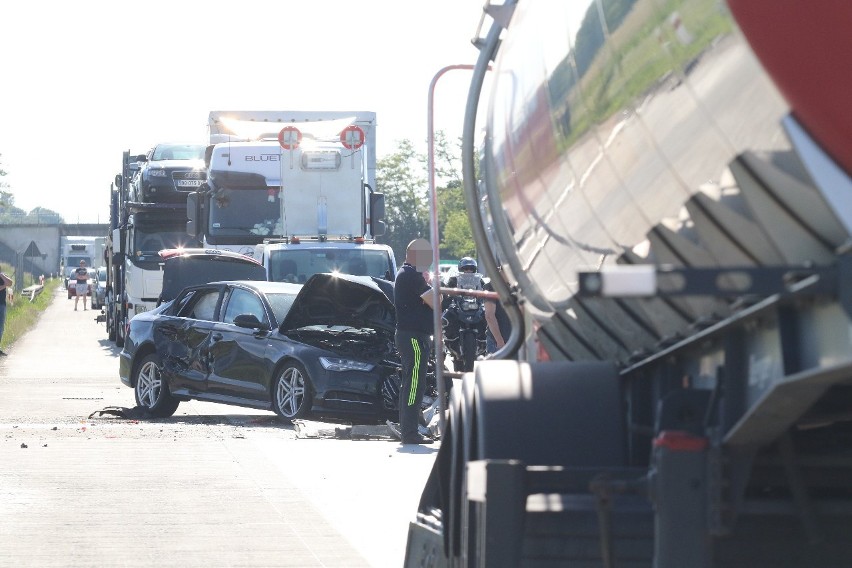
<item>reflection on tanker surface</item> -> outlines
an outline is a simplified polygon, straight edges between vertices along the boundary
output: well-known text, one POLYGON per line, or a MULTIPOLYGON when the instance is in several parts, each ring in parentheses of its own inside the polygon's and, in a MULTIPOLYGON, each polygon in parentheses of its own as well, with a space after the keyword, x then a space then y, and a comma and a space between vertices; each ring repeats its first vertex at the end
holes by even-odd
POLYGON ((624 362, 732 313, 725 300, 695 297, 604 300, 578 298, 578 272, 603 269, 616 265, 654 264, 681 267, 750 266, 832 262, 835 250, 849 235, 790 143, 811 144, 796 120, 783 121, 790 110, 734 22, 729 6, 717 0, 636 1, 592 3, 556 2, 539 11, 519 5, 496 61, 484 163, 488 202, 502 204, 501 213, 492 213, 493 230, 534 319, 542 325, 538 337, 552 359, 613 359, 624 362), (527 41, 532 34, 548 41, 527 41))

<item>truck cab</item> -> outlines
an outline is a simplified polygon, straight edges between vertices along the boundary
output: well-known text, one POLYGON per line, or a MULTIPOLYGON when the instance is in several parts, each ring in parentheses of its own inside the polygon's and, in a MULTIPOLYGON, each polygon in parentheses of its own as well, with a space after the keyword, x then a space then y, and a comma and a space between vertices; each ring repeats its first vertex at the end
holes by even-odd
POLYGON ((125 229, 119 230, 115 238, 120 241, 123 260, 124 288, 124 317, 128 321, 135 315, 156 307, 163 285, 163 280, 161 250, 194 247, 198 245, 197 241, 188 237, 185 232, 185 218, 181 209, 166 208, 158 207, 154 204, 140 204, 131 209, 125 229))
POLYGON ((370 240, 384 232, 384 196, 375 190, 375 112, 338 113, 320 113, 289 112, 277 113, 214 113, 210 117, 210 144, 206 152, 206 182, 187 198, 187 234, 198 236, 206 247, 252 254, 256 245, 268 240, 291 243, 291 238, 322 243, 327 248, 331 244, 370 240))

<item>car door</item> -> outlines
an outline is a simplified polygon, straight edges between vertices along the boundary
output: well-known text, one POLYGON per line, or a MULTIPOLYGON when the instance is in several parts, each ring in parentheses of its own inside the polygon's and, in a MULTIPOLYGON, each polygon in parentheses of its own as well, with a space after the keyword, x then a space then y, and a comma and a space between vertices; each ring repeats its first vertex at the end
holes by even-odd
POLYGON ((210 351, 210 362, 211 370, 208 387, 211 393, 267 402, 269 398, 268 378, 271 372, 271 366, 265 356, 271 332, 270 328, 272 322, 269 310, 258 292, 253 289, 234 285, 230 286, 223 299, 220 321, 213 329, 213 341, 210 351), (258 328, 241 327, 233 323, 238 315, 253 315, 262 326, 258 328))
POLYGON ((197 288, 186 293, 191 297, 184 296, 175 301, 185 300, 173 318, 159 326, 155 331, 155 340, 161 353, 165 351, 167 355, 163 359, 164 367, 170 378, 170 386, 174 394, 204 392, 208 389, 208 380, 210 372, 210 349, 212 342, 213 329, 216 324, 219 306, 224 287, 219 286, 197 288))

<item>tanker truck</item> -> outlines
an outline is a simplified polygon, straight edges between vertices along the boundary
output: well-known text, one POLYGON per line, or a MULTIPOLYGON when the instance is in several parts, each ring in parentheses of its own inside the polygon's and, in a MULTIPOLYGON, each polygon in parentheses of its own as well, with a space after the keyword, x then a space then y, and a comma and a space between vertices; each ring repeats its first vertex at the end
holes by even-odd
POLYGON ((404 566, 651 566, 659 568, 852 566, 852 300, 852 240, 852 78, 841 62, 852 52, 852 3, 779 2, 775 0, 585 0, 581 2, 508 2, 484 6, 463 132, 463 172, 466 202, 480 259, 514 324, 507 345, 453 386, 440 447, 409 532, 404 566))

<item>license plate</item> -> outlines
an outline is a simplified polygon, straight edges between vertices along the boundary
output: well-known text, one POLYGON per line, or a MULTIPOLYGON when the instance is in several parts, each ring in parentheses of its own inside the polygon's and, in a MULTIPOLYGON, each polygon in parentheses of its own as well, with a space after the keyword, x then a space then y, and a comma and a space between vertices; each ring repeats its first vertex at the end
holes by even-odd
POLYGON ((202 180, 177 180, 176 183, 178 187, 198 187, 202 184, 202 180))

